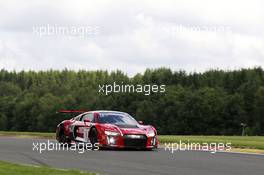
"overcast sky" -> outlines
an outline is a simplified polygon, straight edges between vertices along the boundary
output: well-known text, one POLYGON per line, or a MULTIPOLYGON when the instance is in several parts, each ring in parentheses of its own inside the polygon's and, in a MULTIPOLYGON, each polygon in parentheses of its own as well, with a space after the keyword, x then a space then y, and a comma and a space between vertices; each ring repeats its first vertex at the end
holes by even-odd
POLYGON ((41 1, 35 0, 23 2, 19 0, 0 0, 0 67, 9 70, 33 70, 62 69, 66 68, 77 70, 81 69, 92 70, 100 69, 109 70, 119 69, 130 75, 143 71, 147 68, 168 67, 174 70, 182 69, 190 72, 207 70, 213 68, 218 68, 227 70, 259 66, 264 67, 264 1, 244 0, 221 0, 217 1, 209 0, 200 1, 194 0, 171 1, 167 0, 158 1, 150 0, 127 1, 121 0, 90 1, 86 0, 80 1, 67 1, 45 0, 41 1), (56 28, 65 28, 67 32, 54 32, 56 28))

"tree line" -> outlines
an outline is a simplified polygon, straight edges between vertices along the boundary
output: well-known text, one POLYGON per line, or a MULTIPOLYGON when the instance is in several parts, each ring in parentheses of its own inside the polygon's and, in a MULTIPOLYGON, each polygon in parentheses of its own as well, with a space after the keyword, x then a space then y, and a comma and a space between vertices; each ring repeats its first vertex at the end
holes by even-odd
POLYGON ((144 73, 130 77, 123 72, 118 70, 110 72, 102 70, 94 71, 84 71, 86 70, 74 71, 65 69, 61 71, 54 70, 42 71, 24 71, 16 72, 2 69, 0 72, 0 130, 13 131, 29 131, 54 132, 57 124, 61 121, 72 116, 55 113, 59 109, 115 110, 128 112, 138 120, 142 120, 146 124, 150 124, 156 127, 160 135, 161 134, 228 135, 241 135, 242 131, 241 123, 246 124, 245 129, 245 134, 250 135, 264 135, 264 70, 260 67, 249 69, 243 69, 230 71, 218 70, 210 70, 203 73, 188 73, 184 71, 173 71, 167 68, 150 69, 146 69, 144 73), (153 93, 149 95, 145 95, 141 93, 111 93, 106 95, 98 91, 98 86, 104 84, 113 84, 113 82, 127 84, 135 84, 166 85, 166 91, 163 93, 153 93))

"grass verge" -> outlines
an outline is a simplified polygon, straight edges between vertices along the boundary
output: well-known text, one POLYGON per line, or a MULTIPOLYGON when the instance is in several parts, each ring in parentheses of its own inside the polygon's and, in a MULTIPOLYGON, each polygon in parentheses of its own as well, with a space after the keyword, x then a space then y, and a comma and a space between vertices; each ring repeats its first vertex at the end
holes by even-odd
POLYGON ((25 138, 29 137, 30 138, 55 138, 55 133, 49 133, 33 132, 21 132, 5 131, 0 131, 0 136, 12 136, 25 138))
POLYGON ((181 139, 181 141, 186 143, 190 142, 195 143, 231 143, 233 148, 247 149, 264 150, 264 136, 186 136, 166 135, 162 135, 157 138, 159 138, 159 142, 162 144, 171 142, 172 143, 179 143, 181 139))
POLYGON ((0 174, 3 175, 37 175, 35 174, 42 175, 96 175, 96 173, 81 172, 81 171, 74 170, 58 169, 47 167, 41 166, 23 165, 11 163, 0 161, 0 174))

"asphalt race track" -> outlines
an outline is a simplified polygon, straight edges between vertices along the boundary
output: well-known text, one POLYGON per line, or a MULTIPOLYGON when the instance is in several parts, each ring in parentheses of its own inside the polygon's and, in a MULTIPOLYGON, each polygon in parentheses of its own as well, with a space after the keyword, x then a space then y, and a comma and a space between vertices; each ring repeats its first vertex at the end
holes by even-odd
POLYGON ((67 168, 83 170, 97 172, 102 174, 121 175, 155 175, 159 174, 170 175, 222 175, 264 175, 264 156, 260 155, 235 154, 233 153, 217 153, 213 154, 208 152, 194 151, 178 151, 173 154, 163 149, 159 149, 154 151, 145 151, 129 150, 117 151, 113 150, 91 151, 85 151, 82 155, 76 151, 46 151, 40 154, 37 150, 33 151, 32 142, 45 142, 48 140, 39 139, 0 137, 0 160, 18 163, 49 166, 59 168, 67 168))

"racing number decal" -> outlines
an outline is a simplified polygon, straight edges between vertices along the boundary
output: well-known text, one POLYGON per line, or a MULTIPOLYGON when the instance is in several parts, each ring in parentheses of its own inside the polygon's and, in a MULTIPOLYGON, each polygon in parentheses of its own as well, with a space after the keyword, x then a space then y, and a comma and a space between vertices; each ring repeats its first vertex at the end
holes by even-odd
POLYGON ((90 139, 88 137, 89 132, 90 128, 91 127, 87 128, 86 127, 82 129, 83 133, 83 136, 84 142, 89 142, 90 144, 90 139))

